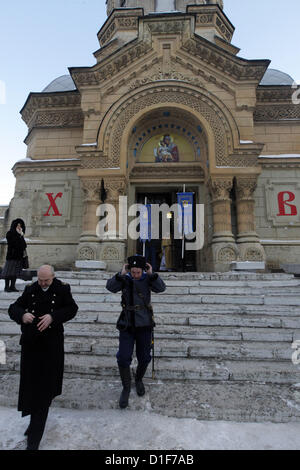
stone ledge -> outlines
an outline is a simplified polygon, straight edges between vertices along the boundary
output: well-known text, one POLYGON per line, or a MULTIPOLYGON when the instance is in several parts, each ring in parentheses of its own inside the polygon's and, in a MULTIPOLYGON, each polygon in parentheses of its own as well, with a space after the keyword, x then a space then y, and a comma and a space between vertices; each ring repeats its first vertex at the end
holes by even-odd
POLYGON ((255 261, 235 261, 230 264, 230 267, 232 271, 244 271, 251 272, 264 271, 265 269, 265 262, 255 261))
POLYGON ((77 269, 84 270, 101 270, 103 271, 107 269, 107 265, 106 263, 102 261, 86 260, 78 260, 75 262, 75 266, 77 269))
POLYGON ((284 272, 293 274, 300 275, 300 264, 281 264, 280 267, 284 272))

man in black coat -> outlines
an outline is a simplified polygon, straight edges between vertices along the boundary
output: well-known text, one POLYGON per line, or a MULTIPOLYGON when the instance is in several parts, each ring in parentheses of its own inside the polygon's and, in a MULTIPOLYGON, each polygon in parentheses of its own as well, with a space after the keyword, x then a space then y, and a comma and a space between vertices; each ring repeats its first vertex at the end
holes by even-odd
POLYGON ((135 379, 137 395, 142 396, 146 393, 142 380, 151 359, 152 329, 155 326, 151 304, 151 291, 158 293, 166 290, 165 284, 158 274, 152 272, 152 266, 147 262, 143 256, 137 255, 128 258, 128 264, 124 265, 122 271, 107 281, 106 288, 110 291, 115 293, 122 290, 122 311, 116 326, 120 330, 119 341, 119 349, 117 355, 117 360, 123 387, 119 403, 120 408, 127 408, 131 385, 131 379, 130 368, 135 342, 136 344, 136 352, 138 363, 135 379))
POLYGON ((26 287, 21 297, 9 307, 9 317, 20 325, 22 333, 20 341, 21 347, 21 372, 19 393, 18 410, 22 412, 22 416, 31 415, 29 427, 26 432, 28 445, 27 450, 38 450, 43 434, 51 401, 62 392, 62 387, 64 367, 64 331, 63 324, 75 317, 78 307, 73 299, 69 285, 55 278, 54 271, 51 266, 45 265, 38 270, 38 281, 26 287))

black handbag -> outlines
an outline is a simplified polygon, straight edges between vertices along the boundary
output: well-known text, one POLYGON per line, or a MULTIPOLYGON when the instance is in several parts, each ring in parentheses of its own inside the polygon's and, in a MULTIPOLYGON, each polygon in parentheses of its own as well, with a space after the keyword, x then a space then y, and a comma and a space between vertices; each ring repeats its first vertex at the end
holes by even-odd
POLYGON ((29 261, 28 256, 26 250, 24 250, 24 255, 22 259, 22 269, 28 269, 29 267, 29 261))

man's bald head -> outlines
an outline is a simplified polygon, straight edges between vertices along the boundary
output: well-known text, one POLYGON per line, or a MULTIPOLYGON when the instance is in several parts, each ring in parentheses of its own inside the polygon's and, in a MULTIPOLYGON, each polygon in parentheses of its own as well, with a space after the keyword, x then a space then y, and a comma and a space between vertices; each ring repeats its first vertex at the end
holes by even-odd
POLYGON ((42 265, 38 270, 38 282, 40 286, 44 289, 49 287, 52 283, 55 276, 54 270, 52 266, 48 265, 42 265))

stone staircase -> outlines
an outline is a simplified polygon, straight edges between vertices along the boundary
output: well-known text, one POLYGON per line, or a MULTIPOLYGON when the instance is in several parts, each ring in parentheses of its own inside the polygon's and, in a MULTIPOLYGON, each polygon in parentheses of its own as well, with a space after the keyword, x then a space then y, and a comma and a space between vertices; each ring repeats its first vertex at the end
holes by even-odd
MULTIPOLYGON (((151 365, 145 379, 147 392, 144 398, 137 397, 133 388, 130 398, 130 409, 150 410, 172 416, 217 420, 286 422, 300 420, 300 366, 292 363, 293 343, 300 338, 300 280, 288 274, 219 273, 162 273, 168 289, 165 293, 152 295, 156 323, 155 336, 155 380, 151 378, 151 365)), ((106 281, 112 274, 100 272, 57 272, 57 277, 69 283, 74 297, 79 306, 79 311, 74 320, 65 325, 65 374, 63 395, 55 400, 56 406, 83 408, 117 408, 121 388, 115 356, 118 348, 118 331, 114 327, 120 311, 120 294, 110 294, 105 287, 106 281)), ((6 310, 19 294, 0 292, 0 340, 5 341, 7 352, 7 363, 0 366, 0 405, 15 405, 17 400, 19 361, 19 327, 10 320, 6 310)), ((135 360, 132 367, 134 372, 136 365, 135 360)))

